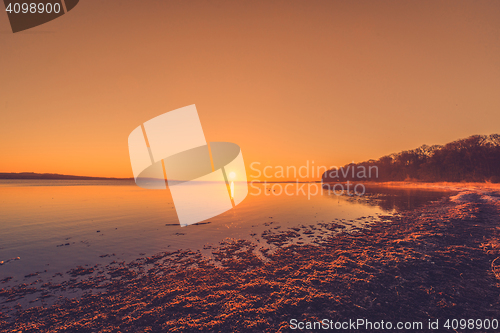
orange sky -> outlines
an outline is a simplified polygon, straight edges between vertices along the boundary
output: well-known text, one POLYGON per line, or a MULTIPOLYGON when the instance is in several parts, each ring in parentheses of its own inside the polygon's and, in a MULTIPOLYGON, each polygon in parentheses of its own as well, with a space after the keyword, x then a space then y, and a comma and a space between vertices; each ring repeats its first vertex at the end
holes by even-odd
POLYGON ((44 172, 93 176, 132 177, 127 142, 128 134, 140 124, 162 113, 196 103, 207 141, 231 141, 241 146, 247 167, 253 162, 274 166, 304 165, 308 159, 318 165, 342 165, 351 161, 362 161, 425 144, 441 144, 474 134, 500 133, 500 1, 217 1, 95 0, 80 2, 75 9, 60 18, 24 32, 12 34, 5 12, 0 14, 0 172, 44 172))

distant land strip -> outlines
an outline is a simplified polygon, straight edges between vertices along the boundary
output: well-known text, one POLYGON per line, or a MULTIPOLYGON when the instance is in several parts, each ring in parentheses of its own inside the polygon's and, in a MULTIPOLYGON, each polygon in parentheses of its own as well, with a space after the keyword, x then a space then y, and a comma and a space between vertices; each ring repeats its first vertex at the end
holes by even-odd
POLYGON ((0 179, 22 179, 33 180, 37 179, 56 180, 134 180, 134 177, 128 178, 121 178, 99 177, 79 176, 71 175, 67 175, 48 173, 20 172, 22 173, 0 173, 0 179))

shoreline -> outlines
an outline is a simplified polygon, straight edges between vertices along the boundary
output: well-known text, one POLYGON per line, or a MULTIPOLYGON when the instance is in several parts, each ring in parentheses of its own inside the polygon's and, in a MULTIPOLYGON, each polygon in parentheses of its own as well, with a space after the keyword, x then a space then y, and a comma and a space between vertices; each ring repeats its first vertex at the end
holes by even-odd
MULTIPOLYGON (((142 332, 237 331, 289 331, 289 320, 294 318, 301 321, 364 319, 392 321, 419 320, 426 324, 429 318, 497 318, 500 314, 500 303, 496 295, 500 294, 500 282, 495 275, 497 266, 493 263, 500 255, 500 197, 499 192, 484 194, 484 188, 467 187, 452 197, 392 216, 382 216, 380 221, 345 232, 345 226, 336 221, 314 225, 327 236, 325 240, 314 244, 283 246, 287 240, 307 235, 308 230, 290 230, 273 235, 261 235, 268 243, 276 245, 276 250, 260 249, 249 241, 228 240, 212 250, 214 260, 208 260, 198 252, 186 251, 165 252, 129 263, 115 262, 102 268, 82 267, 70 271, 71 279, 58 283, 35 286, 26 285, 8 290, 0 289, 0 296, 14 299, 38 292, 48 299, 55 290, 80 290, 83 294, 78 298, 60 298, 55 305, 16 310, 7 314, 4 303, 0 303, 0 329, 25 332, 102 331, 142 332)), ((16 308, 14 300, 9 306, 16 308)))
MULTIPOLYGON (((357 181, 357 183, 373 186, 386 187, 414 188, 437 189, 445 189, 454 191, 465 190, 479 190, 483 189, 488 190, 500 190, 500 184, 495 183, 477 182, 463 182, 465 183, 457 182, 425 182, 403 181, 383 182, 361 181, 357 181)), ((324 184, 331 183, 332 182, 327 182, 324 184)))

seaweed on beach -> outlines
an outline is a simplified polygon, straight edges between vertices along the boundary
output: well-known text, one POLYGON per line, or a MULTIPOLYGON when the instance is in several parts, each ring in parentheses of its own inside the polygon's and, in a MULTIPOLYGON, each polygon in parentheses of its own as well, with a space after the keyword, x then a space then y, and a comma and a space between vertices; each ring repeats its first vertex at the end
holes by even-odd
POLYGON ((213 258, 207 258, 197 251, 180 251, 160 253, 152 257, 141 258, 130 263, 114 262, 100 270, 80 268, 71 271, 76 277, 55 285, 23 286, 0 290, 0 296, 7 300, 0 304, 0 329, 4 331, 43 332, 264 332, 289 331, 290 319, 310 321, 328 319, 336 321, 361 318, 389 321, 423 321, 435 318, 498 318, 500 314, 500 283, 491 264, 499 255, 499 205, 478 200, 462 202, 444 200, 395 216, 387 216, 363 229, 347 232, 339 222, 317 224, 314 229, 325 233, 322 239, 314 244, 289 244, 283 240, 304 237, 303 229, 265 234, 274 247, 272 251, 245 240, 228 240, 212 249, 213 258), (15 305, 17 300, 35 291, 44 292, 47 297, 60 288, 88 290, 80 297, 60 298, 52 305, 23 308, 15 305))

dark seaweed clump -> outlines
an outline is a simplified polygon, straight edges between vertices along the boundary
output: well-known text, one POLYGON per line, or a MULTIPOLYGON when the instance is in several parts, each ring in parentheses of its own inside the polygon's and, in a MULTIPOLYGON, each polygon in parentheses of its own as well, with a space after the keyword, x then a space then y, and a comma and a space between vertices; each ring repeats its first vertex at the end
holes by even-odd
POLYGON ((336 321, 364 318, 374 321, 427 321, 434 318, 500 318, 499 294, 500 287, 491 264, 500 254, 498 208, 492 204, 473 202, 459 204, 445 200, 375 223, 369 228, 347 232, 335 223, 324 223, 316 227, 330 233, 316 244, 289 245, 283 240, 300 237, 299 229, 281 233, 279 238, 267 233, 264 238, 278 246, 272 250, 257 247, 254 243, 242 240, 228 241, 213 250, 213 259, 208 259, 199 252, 185 251, 168 252, 126 263, 115 262, 101 269, 78 267, 69 272, 72 278, 58 284, 46 283, 38 287, 26 285, 1 290, 0 330, 7 332, 217 332, 270 332, 289 331, 289 321, 293 318, 306 321, 329 319, 336 321), (79 298, 61 298, 52 305, 15 309, 16 301, 34 292, 41 292, 43 297, 51 297, 54 290, 88 290, 79 298))

